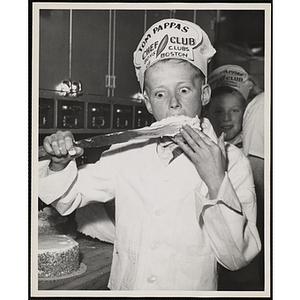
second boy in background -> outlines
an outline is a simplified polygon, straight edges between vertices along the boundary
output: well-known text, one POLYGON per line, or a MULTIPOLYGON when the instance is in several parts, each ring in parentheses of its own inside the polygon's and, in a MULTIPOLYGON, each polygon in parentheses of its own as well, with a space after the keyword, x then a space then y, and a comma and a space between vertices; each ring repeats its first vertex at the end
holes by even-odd
POLYGON ((247 102, 248 95, 253 85, 247 73, 242 67, 235 65, 225 65, 216 69, 209 75, 208 82, 212 90, 212 95, 211 100, 206 107, 207 115, 211 122, 218 137, 223 132, 226 134, 225 141, 235 145, 240 148, 242 148, 242 128, 243 116, 247 102))

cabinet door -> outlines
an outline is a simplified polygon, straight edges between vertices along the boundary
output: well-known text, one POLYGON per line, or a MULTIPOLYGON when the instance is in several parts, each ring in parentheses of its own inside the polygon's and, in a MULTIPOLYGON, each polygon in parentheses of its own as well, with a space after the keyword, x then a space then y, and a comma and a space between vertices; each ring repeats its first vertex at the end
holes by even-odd
POLYGON ((40 43, 39 66, 39 88, 47 90, 55 90, 63 80, 68 78, 69 74, 69 65, 68 61, 69 53, 69 44, 70 10, 40 10, 40 43))
POLYGON ((106 80, 105 80, 108 70, 109 36, 109 10, 72 10, 72 81, 81 81, 84 95, 85 94, 107 95, 106 80))
POLYGON ((114 70, 114 74, 116 77, 115 82, 116 86, 113 95, 117 97, 132 97, 140 91, 139 85, 135 73, 133 62, 133 54, 138 44, 144 33, 144 10, 117 10, 115 14, 116 19, 115 22, 115 53, 114 70))
POLYGON ((146 29, 150 28, 152 25, 159 21, 163 19, 172 18, 173 18, 173 13, 175 13, 171 10, 147 10, 146 25, 146 29))
POLYGON ((196 13, 196 24, 197 24, 205 31, 208 36, 210 40, 213 45, 215 44, 216 39, 215 32, 216 34, 215 22, 216 24, 217 11, 215 10, 198 10, 196 13))
POLYGON ((176 19, 186 20, 192 22, 194 21, 195 11, 193 10, 176 10, 174 13, 176 19))

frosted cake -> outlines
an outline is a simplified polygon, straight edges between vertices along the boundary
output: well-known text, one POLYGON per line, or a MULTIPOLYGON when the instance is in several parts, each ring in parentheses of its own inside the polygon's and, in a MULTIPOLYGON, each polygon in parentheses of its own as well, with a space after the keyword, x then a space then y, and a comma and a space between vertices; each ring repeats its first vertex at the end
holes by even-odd
POLYGON ((40 235, 38 239, 38 278, 57 278, 65 276, 71 274, 75 272, 79 269, 80 265, 79 258, 79 244, 71 238, 65 235, 40 235))

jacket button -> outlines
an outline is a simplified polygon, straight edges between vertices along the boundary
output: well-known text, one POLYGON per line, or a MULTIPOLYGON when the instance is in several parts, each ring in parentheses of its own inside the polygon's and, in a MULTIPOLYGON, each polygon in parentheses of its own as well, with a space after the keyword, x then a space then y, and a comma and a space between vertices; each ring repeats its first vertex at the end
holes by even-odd
POLYGON ((155 243, 151 243, 150 246, 150 247, 152 250, 156 250, 158 247, 159 246, 155 243))
POLYGON ((156 277, 152 275, 151 275, 147 278, 147 282, 151 284, 155 282, 156 281, 156 277))
POLYGON ((157 209, 156 208, 155 213, 157 216, 161 216, 164 212, 164 210, 162 209, 157 209))

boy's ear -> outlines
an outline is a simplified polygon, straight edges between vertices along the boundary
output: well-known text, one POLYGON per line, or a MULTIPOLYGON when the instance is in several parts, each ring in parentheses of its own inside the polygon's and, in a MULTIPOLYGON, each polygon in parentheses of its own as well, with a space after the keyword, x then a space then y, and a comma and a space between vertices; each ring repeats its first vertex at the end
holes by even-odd
POLYGON ((152 114, 152 107, 148 96, 145 90, 143 93, 143 95, 145 104, 147 109, 150 114, 152 114))
POLYGON ((208 104, 210 100, 211 96, 211 88, 208 84, 204 84, 203 86, 202 84, 202 89, 201 100, 202 106, 204 106, 208 104))

